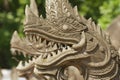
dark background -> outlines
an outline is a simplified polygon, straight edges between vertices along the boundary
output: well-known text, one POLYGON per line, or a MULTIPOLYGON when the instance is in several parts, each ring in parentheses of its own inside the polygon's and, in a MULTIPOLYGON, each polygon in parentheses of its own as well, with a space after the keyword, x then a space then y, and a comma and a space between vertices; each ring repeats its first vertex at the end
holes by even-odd
MULTIPOLYGON (((25 5, 28 4, 29 4, 29 0, 0 0, 0 67, 3 68, 10 68, 14 66, 16 66, 17 62, 16 61, 12 59, 12 56, 10 50, 10 40, 13 32, 16 30, 18 31, 20 36, 24 35, 23 32, 23 23, 25 15, 24 14, 25 5)), ((104 29, 106 29, 114 18, 118 16, 120 13, 120 0, 69 0, 72 6, 74 7, 76 4, 78 7, 78 8, 80 15, 84 16, 88 19, 90 17, 92 17, 93 20, 104 29)), ((45 0, 36 0, 38 5, 38 10, 39 8, 40 14, 42 14, 45 18, 45 7, 44 9, 45 0)))

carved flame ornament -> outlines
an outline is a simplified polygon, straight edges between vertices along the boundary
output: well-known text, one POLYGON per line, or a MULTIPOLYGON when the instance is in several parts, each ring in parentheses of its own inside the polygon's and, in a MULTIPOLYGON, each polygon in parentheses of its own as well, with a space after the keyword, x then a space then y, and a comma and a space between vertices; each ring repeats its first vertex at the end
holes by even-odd
POLYGON ((79 15, 77 8, 77 7, 72 8, 68 0, 46 0, 46 19, 39 15, 39 14, 35 0, 31 0, 31 3, 29 7, 27 4, 25 11, 26 19, 25 17, 24 27, 25 38, 20 38, 18 35, 17 31, 15 31, 11 40, 11 50, 13 54, 14 55, 23 54, 25 59, 25 60, 19 62, 17 69, 19 73, 20 76, 25 76, 31 74, 37 79, 35 80, 120 80, 120 67, 118 56, 119 52, 113 48, 115 47, 112 47, 108 36, 103 32, 99 26, 95 25, 95 24, 91 19, 91 18, 87 20, 83 17, 79 15))

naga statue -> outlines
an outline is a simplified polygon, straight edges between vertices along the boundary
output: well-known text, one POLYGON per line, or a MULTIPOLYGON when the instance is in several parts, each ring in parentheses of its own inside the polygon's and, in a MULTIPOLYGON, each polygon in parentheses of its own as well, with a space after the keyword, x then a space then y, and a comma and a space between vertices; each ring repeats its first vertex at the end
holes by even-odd
POLYGON ((94 23, 91 18, 87 19, 79 15, 76 5, 73 9, 68 0, 46 0, 46 19, 39 15, 39 14, 35 0, 31 0, 30 6, 27 5, 25 9, 25 14, 26 16, 24 24, 24 31, 25 37, 21 38, 19 36, 17 32, 18 31, 15 31, 11 40, 11 50, 14 56, 15 55, 24 55, 25 60, 20 61, 16 69, 18 70, 20 76, 34 77, 37 80, 120 80, 120 52, 113 47, 110 40, 110 36, 103 31, 102 32, 101 28, 94 23))

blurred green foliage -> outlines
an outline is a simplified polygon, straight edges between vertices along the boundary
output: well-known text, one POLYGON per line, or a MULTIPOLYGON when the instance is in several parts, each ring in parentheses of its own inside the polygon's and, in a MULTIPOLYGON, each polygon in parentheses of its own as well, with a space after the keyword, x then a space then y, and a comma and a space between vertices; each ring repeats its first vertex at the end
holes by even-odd
POLYGON ((109 1, 105 1, 102 6, 99 7, 100 13, 102 15, 98 20, 99 23, 102 28, 105 29, 108 25, 109 27, 109 23, 113 20, 112 19, 118 16, 119 14, 120 16, 120 0, 107 0, 109 1))
MULTIPOLYGON (((9 68, 16 65, 17 63, 16 61, 12 59, 12 56, 10 52, 10 40, 13 32, 16 30, 20 33, 21 37, 23 34, 23 23, 25 15, 24 14, 25 5, 28 4, 29 4, 29 0, 0 0, 0 37, 1 35, 0 42, 0 67, 5 68, 9 68)), ((95 22, 102 26, 103 30, 104 29, 109 25, 113 18, 115 18, 118 14, 119 16, 120 10, 120 0, 69 0, 72 6, 74 7, 76 4, 78 7, 78 8, 80 15, 84 16, 88 19, 90 17, 92 17, 95 22)), ((45 0, 36 0, 38 5, 38 10, 39 8, 40 14, 42 14, 45 18, 45 10, 44 3, 45 5, 45 0)))

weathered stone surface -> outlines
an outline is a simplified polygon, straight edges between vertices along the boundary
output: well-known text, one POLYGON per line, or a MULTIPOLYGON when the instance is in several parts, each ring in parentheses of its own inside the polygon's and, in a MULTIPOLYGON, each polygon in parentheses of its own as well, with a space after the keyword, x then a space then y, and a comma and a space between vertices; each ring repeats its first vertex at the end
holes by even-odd
POLYGON ((107 29, 108 34, 109 33, 111 40, 112 45, 118 50, 120 47, 120 16, 119 16, 115 18, 107 29))
POLYGON ((26 16, 24 24, 24 30, 25 36, 24 38, 20 38, 17 33, 16 30, 11 40, 11 51, 15 56, 17 51, 19 55, 19 53, 22 52, 26 59, 26 61, 20 61, 19 66, 18 64, 17 69, 22 76, 27 76, 22 74, 27 74, 31 73, 31 74, 36 76, 37 79, 42 80, 119 80, 120 72, 120 70, 119 65, 120 67, 118 56, 119 58, 119 54, 118 52, 111 44, 109 36, 104 33, 99 26, 98 26, 93 22, 91 18, 87 20, 84 17, 80 16, 77 10, 77 7, 72 8, 68 0, 46 0, 46 18, 42 18, 42 16, 39 17, 38 13, 37 6, 34 0, 31 0, 31 2, 30 6, 26 6, 25 13, 26 16))

